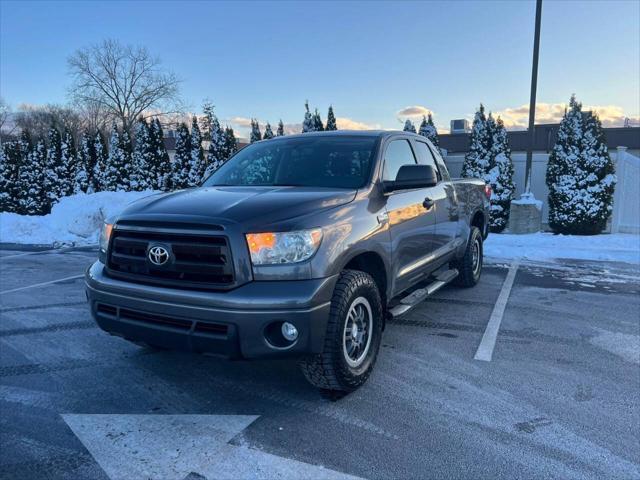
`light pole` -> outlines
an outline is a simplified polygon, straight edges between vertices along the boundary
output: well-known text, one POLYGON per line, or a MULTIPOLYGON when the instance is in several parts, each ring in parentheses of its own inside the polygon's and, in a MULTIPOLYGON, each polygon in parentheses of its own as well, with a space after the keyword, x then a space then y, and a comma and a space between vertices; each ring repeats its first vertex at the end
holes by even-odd
POLYGON ((532 70, 528 130, 529 136, 528 146, 526 160, 525 185, 524 195, 531 196, 531 185, 532 159, 535 137, 534 127, 537 84, 539 49, 541 20, 542 0, 536 0, 536 10, 535 23, 534 44, 532 70))
POLYGON ((508 229, 510 233, 521 234, 532 233, 540 231, 542 220, 542 202, 536 199, 531 191, 532 161, 535 136, 534 130, 538 65, 540 33, 542 0, 536 0, 536 8, 534 42, 530 102, 529 111, 528 142, 525 171, 525 187, 520 199, 512 201, 510 206, 509 221, 509 225, 508 229))

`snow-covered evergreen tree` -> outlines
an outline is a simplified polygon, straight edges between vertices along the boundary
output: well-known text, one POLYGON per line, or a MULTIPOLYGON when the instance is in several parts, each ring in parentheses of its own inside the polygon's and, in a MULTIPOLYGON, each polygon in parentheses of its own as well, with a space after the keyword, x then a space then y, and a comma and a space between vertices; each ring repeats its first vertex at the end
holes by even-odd
POLYGON ((328 110, 326 128, 327 131, 333 131, 337 130, 337 124, 333 109, 331 105, 330 105, 328 110))
POLYGON ((462 168, 461 176, 465 178, 481 178, 487 172, 491 158, 490 145, 491 139, 487 127, 487 119, 485 113, 484 105, 480 104, 480 106, 474 117, 472 128, 470 135, 470 147, 465 157, 462 168))
POLYGON ((79 142, 76 163, 76 173, 74 181, 74 193, 86 192, 93 193, 93 174, 96 163, 96 154, 94 142, 88 130, 84 130, 79 142))
POLYGON ((191 139, 191 164, 189 174, 189 186, 198 186, 204 178, 207 166, 202 147, 202 143, 200 130, 197 119, 194 115, 192 120, 191 139))
POLYGON ((251 122, 250 143, 253 143, 262 139, 259 123, 256 119, 252 119, 251 122))
POLYGON ((315 131, 324 131, 324 128, 323 123, 317 108, 316 108, 313 116, 314 130, 315 131))
POLYGON ((263 137, 264 140, 274 138, 274 135, 271 126, 269 122, 267 122, 265 126, 265 131, 263 137))
POLYGON ((173 171, 173 167, 164 142, 164 133, 160 122, 157 118, 150 124, 150 137, 151 151, 149 159, 149 163, 151 164, 150 187, 155 190, 162 190, 167 191, 171 182, 171 176, 173 171))
POLYGON ((224 161, 228 160, 232 156, 238 151, 238 143, 234 133, 233 129, 229 127, 226 127, 224 133, 224 156, 223 154, 224 161))
POLYGON ((130 189, 134 191, 142 191, 148 189, 152 180, 150 158, 152 154, 152 148, 149 126, 145 118, 140 117, 135 126, 134 141, 135 141, 132 155, 130 179, 130 189))
POLYGON ((108 152, 104 138, 101 132, 97 130, 93 139, 93 147, 95 151, 95 162, 92 175, 92 189, 96 192, 105 190, 105 176, 107 171, 108 157, 108 152))
POLYGON ((20 174, 20 183, 23 190, 19 198, 20 208, 20 213, 28 215, 44 215, 50 212, 51 206, 47 195, 44 188, 46 153, 46 147, 44 141, 40 140, 36 145, 29 153, 27 161, 25 163, 25 168, 22 168, 20 174))
POLYGON ((74 138, 71 131, 67 126, 63 133, 61 143, 61 160, 64 170, 64 175, 61 180, 61 196, 67 196, 73 194, 75 185, 77 152, 74 138))
POLYGON ((284 136, 285 134, 284 129, 284 125, 281 119, 280 118, 278 125, 276 135, 279 136, 284 136))
POLYGON ((211 128, 214 122, 214 118, 216 122, 217 120, 214 111, 214 106, 209 100, 205 100, 202 107, 203 115, 200 119, 199 124, 201 135, 202 141, 210 141, 212 137, 211 134, 211 128))
POLYGON ((21 155, 19 143, 15 141, 4 141, 0 149, 0 211, 16 213, 20 210, 19 199, 20 192, 18 191, 20 176, 20 171, 21 155))
POLYGON ((107 164, 103 178, 103 189, 109 191, 128 191, 130 186, 130 179, 129 179, 131 167, 130 162, 130 140, 126 131, 120 132, 114 122, 109 142, 107 164))
POLYGON ((514 175, 514 168, 506 129, 501 118, 494 122, 491 113, 487 121, 487 127, 492 136, 489 169, 483 177, 486 183, 492 188, 490 218, 490 227, 492 232, 501 232, 508 224, 510 208, 510 204, 515 192, 514 175))
POLYGON ((210 141, 207 154, 207 163, 205 175, 208 175, 217 169, 228 157, 227 149, 226 145, 227 141, 226 132, 221 126, 217 117, 211 109, 210 121, 209 119, 210 141))
POLYGON ((177 134, 175 155, 171 164, 172 168, 171 174, 169 178, 168 189, 173 190, 183 189, 189 187, 189 175, 191 167, 191 136, 188 127, 183 122, 178 128, 176 134, 177 134))
POLYGON ((407 119, 405 122, 404 126, 403 131, 409 132, 416 133, 416 129, 413 123, 410 119, 407 119))
POLYGON ((588 235, 601 233, 612 210, 613 196, 616 180, 613 163, 610 158, 600 121, 596 115, 582 112, 582 106, 573 95, 559 128, 555 144, 547 164, 546 180, 549 191, 548 203, 549 207, 549 225, 556 233, 588 235))
POLYGON ((59 131, 53 125, 49 130, 47 136, 47 150, 45 166, 45 170, 44 187, 50 204, 53 205, 63 196, 65 186, 64 184, 67 173, 66 166, 62 163, 61 138, 59 131))
POLYGON ((315 131, 315 124, 313 116, 309 109, 308 100, 305 103, 305 111, 304 118, 302 126, 302 133, 305 133, 315 131))
POLYGON ((428 138, 435 147, 439 148, 439 141, 438 137, 437 130, 433 122, 431 113, 429 113, 427 119, 424 115, 418 131, 418 134, 424 137, 428 138))

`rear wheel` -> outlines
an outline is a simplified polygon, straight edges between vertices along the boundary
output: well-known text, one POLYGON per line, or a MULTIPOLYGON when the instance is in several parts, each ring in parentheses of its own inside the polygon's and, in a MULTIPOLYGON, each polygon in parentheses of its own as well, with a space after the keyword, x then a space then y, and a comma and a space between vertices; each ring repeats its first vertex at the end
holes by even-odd
POLYGON ((376 360, 381 340, 383 317, 381 298, 376 283, 370 275, 361 271, 345 270, 340 276, 334 291, 323 351, 321 354, 308 357, 302 360, 301 369, 309 382, 325 391, 351 392, 361 386, 368 379, 376 360))
POLYGON ((458 268, 459 274, 454 281, 456 285, 464 287, 474 287, 478 282, 481 275, 483 263, 483 240, 481 231, 476 227, 472 227, 466 249, 463 257, 452 263, 452 267, 458 268))

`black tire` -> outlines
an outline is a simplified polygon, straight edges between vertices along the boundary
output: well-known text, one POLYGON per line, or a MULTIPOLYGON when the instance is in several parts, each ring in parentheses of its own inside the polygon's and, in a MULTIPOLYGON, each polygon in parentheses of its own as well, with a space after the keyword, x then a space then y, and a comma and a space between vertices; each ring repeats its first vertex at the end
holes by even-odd
POLYGON ((452 262, 452 267, 458 269, 459 273, 453 283, 456 285, 467 288, 475 286, 478 282, 482 273, 483 259, 483 239, 481 231, 476 227, 471 227, 469 239, 464 255, 461 259, 452 262), (474 249, 477 249, 477 258, 474 253, 474 249))
MULTIPOLYGON (((302 371, 309 382, 324 391, 343 392, 354 391, 366 382, 376 362, 381 340, 383 321, 383 311, 380 293, 374 280, 369 274, 354 270, 345 270, 341 274, 333 293, 323 352, 303 359, 300 364, 302 371), (366 315, 372 314, 368 330, 370 340, 363 349, 361 360, 351 358, 348 349, 346 337, 348 316, 352 311, 352 307, 358 310, 361 306, 366 315), (362 362, 354 366, 357 361, 362 362)), ((349 330, 357 333, 357 326, 349 330)))

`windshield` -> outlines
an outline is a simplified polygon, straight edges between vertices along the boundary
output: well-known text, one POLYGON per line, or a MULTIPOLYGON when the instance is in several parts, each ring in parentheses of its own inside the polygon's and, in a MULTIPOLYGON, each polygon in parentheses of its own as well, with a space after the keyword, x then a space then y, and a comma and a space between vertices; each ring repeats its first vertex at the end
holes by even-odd
POLYGON ((377 137, 371 136, 310 136, 261 142, 245 147, 206 180, 202 186, 300 186, 342 188, 359 188, 365 185, 370 177, 377 137))

